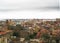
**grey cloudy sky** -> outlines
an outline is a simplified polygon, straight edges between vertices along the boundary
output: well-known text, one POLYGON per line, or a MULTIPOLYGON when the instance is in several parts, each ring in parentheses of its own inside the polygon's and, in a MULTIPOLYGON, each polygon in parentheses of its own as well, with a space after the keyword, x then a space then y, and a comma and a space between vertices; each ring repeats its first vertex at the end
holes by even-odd
POLYGON ((42 8, 46 8, 44 7, 50 8, 48 7, 55 8, 53 7, 58 8, 58 0, 0 0, 0 10, 4 10, 5 8, 5 10, 10 9, 29 9, 42 8))

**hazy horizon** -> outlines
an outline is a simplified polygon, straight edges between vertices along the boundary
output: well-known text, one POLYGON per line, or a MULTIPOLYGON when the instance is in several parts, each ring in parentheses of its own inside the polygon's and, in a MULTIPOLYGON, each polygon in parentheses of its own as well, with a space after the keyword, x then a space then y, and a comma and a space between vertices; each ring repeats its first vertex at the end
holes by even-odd
POLYGON ((39 9, 43 8, 41 9, 45 8, 49 8, 47 9, 54 8, 52 9, 57 8, 58 8, 58 0, 0 0, 0 10, 13 10, 17 9, 21 10, 26 9, 36 9, 41 8, 39 9))

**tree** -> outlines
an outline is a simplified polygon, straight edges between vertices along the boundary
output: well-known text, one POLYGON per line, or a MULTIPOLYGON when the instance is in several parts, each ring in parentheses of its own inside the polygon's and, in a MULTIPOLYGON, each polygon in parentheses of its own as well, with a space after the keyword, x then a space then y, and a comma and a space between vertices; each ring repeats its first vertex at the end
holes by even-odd
POLYGON ((36 33, 32 33, 34 34, 30 34, 29 37, 31 39, 35 38, 36 37, 36 33))
POLYGON ((25 28, 19 24, 17 24, 16 27, 16 29, 21 30, 23 30, 25 28))
MULTIPOLYGON (((46 41, 47 41, 47 43, 49 42, 50 36, 49 31, 46 29, 41 29, 39 33, 38 31, 38 34, 40 37, 42 39, 46 41)), ((37 37, 38 37, 38 36, 37 35, 37 37)))
POLYGON ((43 40, 47 41, 47 43, 49 43, 50 35, 48 34, 42 34, 42 36, 41 36, 43 40))

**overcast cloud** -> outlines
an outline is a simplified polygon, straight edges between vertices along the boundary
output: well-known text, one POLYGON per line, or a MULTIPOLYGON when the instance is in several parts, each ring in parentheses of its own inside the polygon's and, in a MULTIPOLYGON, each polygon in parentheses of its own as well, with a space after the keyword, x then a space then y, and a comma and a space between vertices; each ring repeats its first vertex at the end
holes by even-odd
POLYGON ((55 18, 60 18, 60 15, 57 10, 55 10, 55 9, 58 9, 60 5, 60 1, 59 0, 0 0, 0 20, 2 20, 2 19, 22 19, 22 18, 25 19, 28 18, 28 19, 31 19, 31 18, 40 18, 40 19, 47 19, 48 18, 48 19, 55 19, 55 18), (40 10, 43 9, 43 10, 40 10), (47 9, 49 9, 47 10, 47 9), (53 10, 54 9, 54 10, 53 10), (17 11, 18 10, 18 11, 17 11))
POLYGON ((0 10, 6 10, 11 9, 9 10, 14 9, 32 9, 45 8, 58 8, 58 0, 0 0, 0 10))

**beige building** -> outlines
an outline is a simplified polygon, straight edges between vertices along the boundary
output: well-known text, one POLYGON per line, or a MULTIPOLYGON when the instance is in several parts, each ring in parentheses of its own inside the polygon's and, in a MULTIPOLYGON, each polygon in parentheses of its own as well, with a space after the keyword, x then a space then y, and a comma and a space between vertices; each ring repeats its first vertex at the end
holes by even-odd
POLYGON ((9 40, 7 39, 10 39, 12 32, 13 31, 9 30, 5 32, 0 32, 0 43, 8 43, 9 40))

